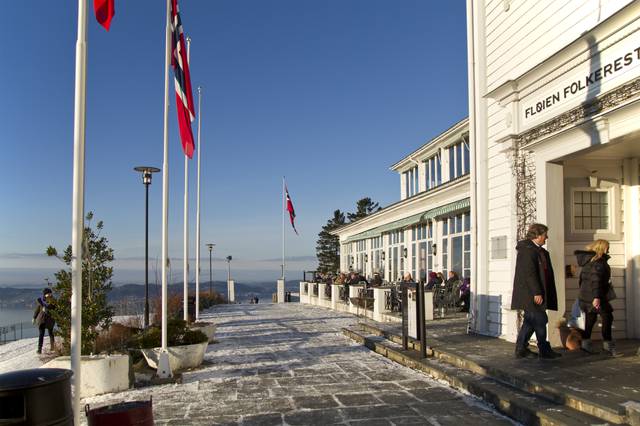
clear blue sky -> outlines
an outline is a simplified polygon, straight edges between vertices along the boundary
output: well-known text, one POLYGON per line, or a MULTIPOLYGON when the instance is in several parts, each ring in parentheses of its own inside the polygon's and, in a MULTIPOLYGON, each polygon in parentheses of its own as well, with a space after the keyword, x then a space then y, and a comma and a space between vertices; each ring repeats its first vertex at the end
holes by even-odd
MULTIPOLYGON (((238 280, 273 279, 278 276, 281 251, 281 178, 285 174, 297 214, 298 237, 287 227, 287 255, 299 259, 290 265, 288 278, 299 278, 299 270, 313 268, 317 234, 335 209, 352 211, 356 200, 368 195, 383 206, 399 200, 399 179, 387 167, 467 115, 466 34, 465 2, 461 1, 391 0, 181 0, 180 5, 185 34, 191 36, 192 85, 203 87, 202 120, 202 241, 217 243, 215 257, 234 256, 238 280)), ((0 163, 0 285, 39 283, 61 265, 42 255, 49 244, 62 248, 70 242, 71 226, 74 73, 77 3, 12 1, 5 5, 4 41, 0 48, 5 65, 1 69, 0 132, 3 146, 0 163)), ((144 239, 144 189, 134 165, 162 166, 162 136, 164 37, 164 1, 116 1, 116 12, 109 34, 99 26, 89 8, 85 207, 106 223, 104 231, 117 255, 115 282, 143 282, 144 239)), ((182 265, 183 162, 173 104, 170 110, 170 252, 176 270, 182 265)), ((160 252, 161 208, 161 177, 157 174, 150 189, 150 256, 153 260, 160 252)), ((191 256, 195 251, 195 160, 191 167, 191 256)), ((214 272, 220 278, 225 265, 217 259, 214 272)))

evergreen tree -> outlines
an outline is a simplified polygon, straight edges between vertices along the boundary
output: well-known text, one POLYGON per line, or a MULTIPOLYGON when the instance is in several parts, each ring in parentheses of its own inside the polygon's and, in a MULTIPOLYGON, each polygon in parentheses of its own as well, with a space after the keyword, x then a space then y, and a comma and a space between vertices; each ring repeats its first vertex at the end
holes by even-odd
MULTIPOLYGON (((90 226, 93 215, 90 211, 86 216, 87 223, 84 229, 83 242, 82 281, 82 354, 89 354, 93 351, 94 345, 100 329, 106 329, 110 326, 113 315, 113 308, 107 304, 107 293, 111 290, 112 284, 113 268, 108 264, 114 260, 113 251, 108 245, 108 240, 100 234, 103 228, 103 221, 98 221, 96 225, 96 231, 90 226)), ((55 274, 56 282, 53 288, 55 299, 55 308, 52 313, 58 327, 55 333, 63 339, 63 353, 70 353, 72 280, 70 269, 62 269, 55 274)), ((68 245, 63 255, 59 256, 57 250, 50 245, 47 249, 47 255, 57 257, 70 267, 72 259, 72 247, 68 245)))
POLYGON ((373 202, 370 197, 366 197, 357 201, 356 206, 356 213, 348 213, 347 215, 350 222, 353 222, 367 216, 372 213, 379 211, 381 208, 377 202, 373 202))
POLYGON ((345 224, 346 222, 344 213, 339 210, 335 210, 332 218, 328 220, 326 225, 322 227, 322 231, 317 235, 319 236, 316 247, 316 252, 319 265, 318 267, 318 271, 323 273, 330 272, 334 272, 338 271, 340 266, 339 245, 339 237, 330 234, 331 231, 345 224))

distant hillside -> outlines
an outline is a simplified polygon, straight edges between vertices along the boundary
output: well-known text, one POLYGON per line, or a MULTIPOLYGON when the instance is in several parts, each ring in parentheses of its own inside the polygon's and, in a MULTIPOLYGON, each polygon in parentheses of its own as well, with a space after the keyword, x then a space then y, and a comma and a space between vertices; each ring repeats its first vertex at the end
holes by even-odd
MULTIPOLYGON (((108 296, 109 302, 116 307, 120 314, 138 311, 143 304, 145 290, 142 284, 127 284, 126 285, 114 286, 108 296)), ((41 295, 42 289, 7 287, 0 287, 0 307, 17 309, 33 307, 36 299, 41 295)), ((243 303, 247 302, 253 297, 257 297, 263 301, 270 301, 272 294, 276 292, 276 282, 253 283, 249 284, 235 282, 236 300, 243 303)), ((226 297, 227 291, 226 282, 215 281, 213 287, 215 291, 226 297)), ((151 299, 161 296, 161 285, 149 284, 149 295, 151 299)), ((173 284, 167 287, 169 294, 183 294, 183 284, 173 284)), ((286 291, 299 292, 299 281, 288 281, 286 283, 286 291)), ((200 284, 201 293, 209 290, 209 281, 200 284)), ((195 291, 195 283, 190 283, 189 290, 192 295, 195 291)))

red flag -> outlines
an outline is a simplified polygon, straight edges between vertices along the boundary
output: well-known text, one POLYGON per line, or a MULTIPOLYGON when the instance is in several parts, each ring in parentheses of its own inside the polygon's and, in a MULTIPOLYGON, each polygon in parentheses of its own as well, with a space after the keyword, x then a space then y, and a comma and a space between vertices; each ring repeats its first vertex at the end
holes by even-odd
POLYGON ((108 31, 109 31, 111 21, 115 13, 114 4, 114 0, 94 0, 94 9, 97 21, 108 31))
POLYGON ((289 213, 292 226, 297 236, 299 234, 298 233, 295 227, 294 221, 296 214, 295 216, 295 211, 289 194, 286 186, 285 184, 286 202, 286 209, 289 213))
POLYGON ((176 106, 182 146, 186 156, 192 158, 195 147, 191 124, 195 116, 189 68, 187 57, 186 47, 177 0, 171 0, 171 7, 172 47, 172 65, 174 72, 174 77, 176 96, 176 106))

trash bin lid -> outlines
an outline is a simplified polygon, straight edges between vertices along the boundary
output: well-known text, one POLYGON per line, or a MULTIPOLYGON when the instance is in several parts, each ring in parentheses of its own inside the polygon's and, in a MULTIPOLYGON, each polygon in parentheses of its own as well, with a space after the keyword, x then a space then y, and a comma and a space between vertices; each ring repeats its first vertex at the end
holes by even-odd
POLYGON ((0 392, 4 391, 31 388, 46 385, 69 379, 74 374, 71 370, 55 368, 37 368, 33 369, 21 370, 0 374, 0 392))

